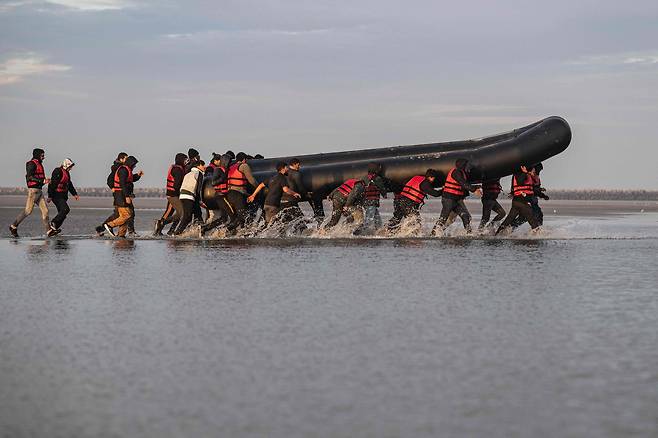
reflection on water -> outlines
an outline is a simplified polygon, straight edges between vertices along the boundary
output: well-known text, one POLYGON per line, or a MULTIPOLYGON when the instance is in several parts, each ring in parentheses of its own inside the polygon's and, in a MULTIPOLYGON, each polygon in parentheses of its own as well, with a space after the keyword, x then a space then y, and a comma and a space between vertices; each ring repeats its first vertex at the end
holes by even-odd
POLYGON ((87 240, 0 241, 0 264, 3 282, 0 294, 0 423, 17 436, 160 436, 580 436, 655 436, 658 327, 656 240, 576 240, 368 239, 87 240))

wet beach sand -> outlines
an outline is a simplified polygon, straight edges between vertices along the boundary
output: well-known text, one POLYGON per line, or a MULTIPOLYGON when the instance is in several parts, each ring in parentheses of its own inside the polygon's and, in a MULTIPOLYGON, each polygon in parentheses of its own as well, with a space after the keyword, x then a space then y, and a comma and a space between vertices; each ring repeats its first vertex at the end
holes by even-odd
MULTIPOLYGON (((64 227, 64 237, 39 239, 38 211, 18 229, 26 238, 8 239, 6 227, 20 210, 21 197, 0 197, 0 275, 0 436, 15 437, 443 437, 655 437, 658 432, 658 293, 658 207, 655 202, 545 201, 546 234, 531 237, 524 227, 509 238, 464 238, 455 224, 456 238, 389 239, 351 238, 346 234, 316 238, 260 239, 92 239, 93 227, 112 212, 110 198, 89 198, 70 202, 73 210, 64 227)), ((163 199, 137 199, 137 229, 145 236, 164 207, 163 199)), ((423 211, 428 227, 436 218, 441 202, 431 201, 423 211)), ((468 203, 476 221, 480 215, 478 201, 468 203)), ((384 201, 384 216, 390 214, 390 201, 384 201)))

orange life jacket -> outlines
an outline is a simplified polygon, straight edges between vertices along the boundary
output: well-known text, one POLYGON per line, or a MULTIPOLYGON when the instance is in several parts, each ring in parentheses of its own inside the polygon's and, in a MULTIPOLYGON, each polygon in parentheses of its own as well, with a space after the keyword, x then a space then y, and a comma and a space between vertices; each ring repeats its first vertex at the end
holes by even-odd
POLYGON ((243 163, 234 163, 229 167, 228 174, 228 186, 231 187, 246 188, 248 181, 244 173, 239 170, 239 166, 243 163))
POLYGON ((464 188, 454 179, 453 174, 455 171, 463 173, 462 174, 465 180, 466 176, 464 171, 459 169, 455 167, 455 168, 451 169, 447 176, 443 189, 443 193, 447 193, 452 194, 458 196, 464 196, 467 194, 464 188))
MULTIPOLYGON (((222 194, 226 194, 228 191, 228 177, 227 180, 214 186, 216 194, 217 193, 222 194)), ((212 163, 211 162, 208 166, 214 170, 214 169, 218 168, 222 170, 222 172, 226 173, 226 169, 225 168, 221 166, 217 166, 212 163)))
POLYGON ((118 173, 121 168, 123 168, 127 169, 128 173, 127 182, 132 184, 133 180, 133 176, 132 169, 129 167, 125 165, 120 165, 115 172, 114 177, 114 184, 112 190, 114 192, 118 192, 122 190, 121 188, 119 175, 118 173))
MULTIPOLYGON (((33 159, 27 162, 27 163, 31 162, 35 163, 36 167, 35 173, 34 173, 33 177, 37 179, 39 179, 43 182, 45 179, 45 172, 42 164, 39 160, 35 159, 33 159)), ((27 187, 31 188, 39 186, 39 183, 35 181, 27 180, 27 187)))
POLYGON ((525 181, 519 182, 517 181, 516 176, 513 176, 512 183, 512 195, 515 197, 521 197, 532 196, 534 195, 533 180, 530 174, 526 174, 525 181))
POLYGON ((418 175, 411 178, 405 185, 400 193, 400 197, 405 197, 409 199, 418 204, 423 204, 425 199, 427 195, 420 187, 421 183, 426 179, 424 175, 418 175))
POLYGON ((62 167, 61 169, 62 173, 62 176, 56 188, 56 192, 60 193, 64 193, 68 192, 69 185, 70 179, 70 175, 68 171, 62 167))

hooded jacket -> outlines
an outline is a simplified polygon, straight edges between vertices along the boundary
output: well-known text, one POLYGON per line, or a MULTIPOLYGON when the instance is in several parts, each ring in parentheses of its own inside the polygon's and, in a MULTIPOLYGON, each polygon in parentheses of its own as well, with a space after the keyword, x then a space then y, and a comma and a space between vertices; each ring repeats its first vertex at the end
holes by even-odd
POLYGON ((133 170, 138 161, 134 156, 129 156, 124 164, 118 163, 115 168, 118 175, 119 183, 121 190, 113 192, 114 198, 114 205, 118 207, 124 207, 129 206, 125 199, 134 197, 134 183, 140 179, 139 175, 133 173, 133 181, 128 181, 128 171, 123 167, 124 165, 133 170))
POLYGON ((174 190, 167 190, 166 195, 170 197, 178 197, 180 193, 180 187, 182 183, 185 173, 185 165, 187 160, 187 156, 182 153, 178 153, 175 158, 175 162, 174 164, 182 167, 174 167, 170 170, 174 181, 173 186, 174 190))
POLYGON ((37 160, 43 167, 43 164, 41 160, 41 156, 44 152, 44 150, 39 148, 34 148, 32 155, 32 159, 26 163, 26 180, 29 188, 29 182, 34 185, 30 188, 41 189, 45 183, 45 171, 44 173, 44 177, 40 178, 36 176, 37 166, 32 160, 37 160))
POLYGON ((197 167, 193 167, 190 172, 185 175, 180 189, 180 193, 179 198, 182 200, 187 200, 194 201, 201 198, 201 192, 203 185, 203 175, 201 171, 197 167))
POLYGON ((48 197, 52 199, 60 198, 63 199, 68 199, 68 195, 69 193, 74 196, 77 196, 77 192, 73 184, 69 173, 68 189, 64 192, 57 192, 57 187, 62 179, 63 173, 63 169, 69 170, 73 166, 73 162, 69 159, 65 159, 61 166, 56 168, 53 170, 50 182, 48 186, 48 197))

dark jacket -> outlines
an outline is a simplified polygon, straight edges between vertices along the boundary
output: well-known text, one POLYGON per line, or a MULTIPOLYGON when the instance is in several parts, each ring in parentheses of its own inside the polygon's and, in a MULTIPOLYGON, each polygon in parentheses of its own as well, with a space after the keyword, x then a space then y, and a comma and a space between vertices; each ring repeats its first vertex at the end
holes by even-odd
POLYGON ((180 153, 176 155, 174 164, 182 167, 173 167, 171 170, 171 174, 173 178, 173 190, 167 189, 166 196, 173 197, 178 197, 180 193, 180 189, 185 173, 185 169, 184 169, 187 158, 185 154, 180 153))
POLYGON ((291 205, 291 204, 295 204, 299 201, 305 201, 309 200, 308 192, 303 182, 301 173, 297 170, 289 169, 287 177, 288 187, 295 192, 301 195, 301 199, 298 199, 293 196, 284 193, 282 197, 281 202, 291 205))
MULTIPOLYGON (((120 207, 124 207, 128 206, 126 199, 127 197, 134 198, 134 183, 140 179, 139 175, 133 173, 133 182, 128 181, 128 170, 119 163, 117 172, 121 189, 122 190, 113 192, 114 198, 114 205, 120 207)), ((138 161, 132 156, 126 160, 125 166, 134 169, 138 161)))
POLYGON ((425 179, 420 185, 420 189, 426 194, 430 196, 437 197, 442 196, 442 193, 443 194, 441 189, 435 189, 431 182, 429 180, 425 179))
POLYGON ((68 188, 66 192, 57 192, 56 189, 60 182, 63 175, 62 167, 58 167, 53 170, 50 182, 48 186, 48 197, 52 199, 60 198, 61 199, 68 199, 68 195, 69 193, 74 196, 77 196, 77 192, 74 186, 70 177, 70 171, 69 176, 68 188))

